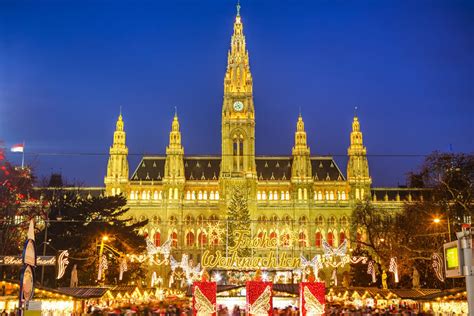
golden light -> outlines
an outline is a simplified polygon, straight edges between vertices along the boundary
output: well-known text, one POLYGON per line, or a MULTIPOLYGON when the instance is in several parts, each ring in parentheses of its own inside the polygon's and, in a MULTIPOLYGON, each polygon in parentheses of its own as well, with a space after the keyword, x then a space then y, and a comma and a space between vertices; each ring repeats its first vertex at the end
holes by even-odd
POLYGON ((440 218, 435 218, 434 217, 433 222, 437 224, 440 223, 441 219, 440 221, 440 218))
POLYGON ((110 238, 106 235, 105 235, 102 237, 102 241, 106 241, 110 238))

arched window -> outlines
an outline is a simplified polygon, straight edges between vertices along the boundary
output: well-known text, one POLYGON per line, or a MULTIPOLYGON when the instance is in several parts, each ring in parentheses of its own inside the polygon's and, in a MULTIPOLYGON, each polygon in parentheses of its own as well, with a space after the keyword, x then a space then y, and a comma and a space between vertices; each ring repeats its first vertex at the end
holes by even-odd
POLYGON ((191 199, 194 200, 196 199, 196 196, 195 191, 192 191, 191 195, 191 199))
POLYGON ((203 215, 199 215, 197 218, 197 222, 199 226, 200 225, 202 226, 205 222, 205 217, 203 215))
POLYGON ((361 192, 361 199, 364 199, 365 197, 364 187, 363 189, 362 187, 361 192))
POLYGON ((207 192, 208 191, 204 191, 203 194, 203 199, 206 200, 207 200, 208 197, 207 192))
POLYGON ((341 193, 341 200, 346 200, 346 193, 347 192, 343 191, 341 193))
POLYGON ((210 237, 211 237, 211 243, 213 246, 217 246, 219 243, 219 237, 217 233, 217 232, 214 231, 210 237))
POLYGON ((325 191, 325 199, 328 200, 329 200, 329 192, 327 191, 325 191))
POLYGON ((176 248, 178 245, 178 236, 176 231, 173 231, 170 237, 171 237, 172 245, 172 247, 176 248))
POLYGON ((323 216, 319 215, 321 216, 317 217, 315 223, 316 221, 316 225, 320 226, 324 225, 324 220, 323 216))
POLYGON ((153 195, 153 199, 156 200, 158 200, 158 191, 155 190, 153 195))
POLYGON ((330 226, 334 226, 336 222, 335 218, 336 217, 332 216, 328 219, 328 225, 330 226))
POLYGON ((178 200, 178 188, 174 188, 174 199, 177 200, 178 200))
POLYGON ((334 234, 331 232, 329 232, 327 236, 327 240, 328 244, 332 247, 334 246, 334 234))
POLYGON ((156 232, 154 235, 154 242, 155 246, 160 246, 161 244, 161 236, 160 232, 156 232))
POLYGON ((289 215, 285 215, 287 216, 284 216, 283 221, 284 223, 289 225, 290 223, 291 225, 291 221, 292 221, 290 216, 289 215))
POLYGON ((134 200, 135 198, 135 196, 134 191, 131 191, 130 194, 130 200, 134 200))
POLYGON ((191 198, 191 192, 188 190, 186 193, 186 200, 190 200, 191 198))
POLYGON ((277 215, 273 215, 271 218, 272 223, 274 223, 278 222, 278 218, 277 215))
POLYGON ((141 199, 144 200, 146 200, 146 191, 142 191, 141 199))
POLYGON ((199 234, 198 242, 200 247, 207 245, 207 236, 205 232, 201 231, 199 234))
POLYGON ((188 232, 186 236, 186 246, 193 246, 195 242, 195 240, 194 233, 192 232, 188 232))
POLYGON ((121 192, 120 188, 117 188, 116 191, 116 195, 120 195, 121 193, 121 192))
POLYGON ((299 224, 301 225, 305 225, 307 224, 307 220, 306 216, 301 216, 299 219, 299 224))
POLYGON ((177 223, 177 218, 174 216, 170 216, 169 221, 171 226, 172 225, 176 225, 177 223))
POLYGON ((159 198, 161 201, 163 197, 162 192, 163 191, 159 191, 159 198))
POLYGON ((266 193, 264 190, 262 193, 262 200, 266 200, 267 196, 266 197, 266 193))
POLYGON ((339 244, 342 244, 344 242, 345 238, 345 234, 344 232, 340 232, 339 237, 339 244))
POLYGON ((202 200, 203 196, 202 191, 199 191, 198 194, 198 200, 202 200))
POLYGON ((290 200, 289 190, 288 192, 287 190, 285 194, 286 200, 290 200))
POLYGON ((114 195, 115 197, 116 190, 115 192, 115 188, 112 188, 111 192, 113 197, 114 195))
POLYGON ((282 245, 286 247, 289 247, 290 245, 291 239, 290 241, 290 236, 288 232, 285 232, 281 237, 282 245))
POLYGON ((277 237, 277 233, 274 231, 272 231, 269 236, 269 239, 276 239, 277 237))
POLYGON ((306 236, 304 232, 300 232, 299 234, 299 238, 298 243, 299 247, 306 247, 306 236))
POLYGON ((257 200, 261 200, 261 192, 259 191, 257 191, 257 200))
POLYGON ((318 200, 321 200, 319 201, 323 200, 323 196, 321 191, 318 191, 318 200))
POLYGON ((302 189, 300 188, 298 188, 298 200, 302 200, 302 189))
POLYGON ((355 196, 357 200, 360 200, 360 192, 358 188, 356 188, 355 192, 355 196))
POLYGON ((281 195, 280 199, 283 200, 285 200, 285 192, 283 191, 281 191, 281 195))
POLYGON ((273 200, 273 192, 271 191, 269 191, 269 200, 273 200))
POLYGON ((316 232, 315 237, 315 246, 319 248, 321 247, 322 243, 322 236, 321 232, 317 231, 319 232, 316 232))
POLYGON ((170 200, 173 199, 173 189, 171 188, 169 188, 168 197, 170 200))
POLYGON ((214 200, 215 198, 214 191, 211 191, 210 194, 210 200, 214 200))
POLYGON ((331 201, 334 200, 334 192, 332 191, 330 191, 329 198, 331 201))
POLYGON ((185 225, 189 225, 193 223, 194 221, 192 217, 193 216, 187 215, 184 220, 185 225))
POLYGON ((274 191, 274 200, 278 200, 278 192, 276 191, 274 191))
POLYGON ((348 222, 347 217, 343 216, 340 220, 340 225, 343 226, 347 226, 348 224, 348 222))
POLYGON ((308 193, 306 188, 304 188, 303 192, 303 196, 304 200, 307 200, 308 196, 308 193))
POLYGON ((218 200, 219 200, 219 193, 217 190, 215 193, 215 199, 218 200))

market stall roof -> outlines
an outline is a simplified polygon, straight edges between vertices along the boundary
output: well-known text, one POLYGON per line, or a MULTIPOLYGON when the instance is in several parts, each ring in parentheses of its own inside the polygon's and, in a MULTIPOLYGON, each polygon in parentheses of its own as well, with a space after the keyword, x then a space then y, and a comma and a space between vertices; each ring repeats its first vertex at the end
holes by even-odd
POLYGON ((102 298, 109 290, 110 292, 110 288, 94 287, 77 287, 73 288, 67 287, 63 287, 65 288, 59 288, 58 291, 64 294, 72 296, 76 298, 83 299, 102 298))
POLYGON ((449 289, 441 291, 434 292, 430 294, 428 294, 420 298, 420 300, 427 301, 432 301, 440 299, 447 300, 464 300, 464 302, 467 298, 467 293, 465 288, 455 288, 453 289, 449 289))
POLYGON ((391 289, 392 292, 402 299, 406 299, 417 300, 421 299, 427 296, 427 295, 431 295, 436 294, 441 292, 441 290, 437 289, 391 289))

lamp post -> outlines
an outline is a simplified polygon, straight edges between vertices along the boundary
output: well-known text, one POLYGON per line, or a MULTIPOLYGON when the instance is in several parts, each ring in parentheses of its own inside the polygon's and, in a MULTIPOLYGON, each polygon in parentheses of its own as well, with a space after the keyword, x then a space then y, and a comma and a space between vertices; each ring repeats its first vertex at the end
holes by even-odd
MULTIPOLYGON (((46 254, 46 246, 48 242, 48 231, 49 219, 49 215, 47 211, 46 213, 45 228, 45 232, 43 246, 43 251, 42 255, 45 256, 46 254)), ((45 266, 43 264, 41 271, 41 287, 42 285, 43 287, 45 266)))

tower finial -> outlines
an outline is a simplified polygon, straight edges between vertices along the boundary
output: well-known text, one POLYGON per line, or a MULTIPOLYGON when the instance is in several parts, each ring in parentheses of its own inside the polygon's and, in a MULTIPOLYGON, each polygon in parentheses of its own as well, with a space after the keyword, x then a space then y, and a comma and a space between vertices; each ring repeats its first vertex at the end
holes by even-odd
POLYGON ((174 110, 175 110, 174 116, 177 117, 177 106, 174 106, 174 110))
POLYGON ((299 117, 303 116, 302 115, 301 106, 299 106, 299 117))
POLYGON ((122 107, 120 104, 119 111, 119 115, 122 116, 122 107))
POLYGON ((357 112, 358 108, 357 104, 354 108, 354 117, 357 117, 357 112))
POLYGON ((240 16, 240 8, 241 8, 240 4, 240 0, 238 0, 237 3, 236 7, 237 9, 237 16, 240 16))

